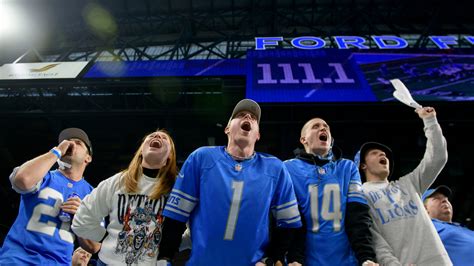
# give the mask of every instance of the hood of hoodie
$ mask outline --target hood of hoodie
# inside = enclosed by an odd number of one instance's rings
[[[334,161],[338,160],[342,158],[342,150],[336,146],[333,146],[329,152],[327,157],[325,158],[322,157],[318,155],[315,155],[307,153],[304,149],[298,148],[294,150],[295,157],[298,159],[305,161],[309,163],[315,164],[319,166],[322,166],[332,161]]]

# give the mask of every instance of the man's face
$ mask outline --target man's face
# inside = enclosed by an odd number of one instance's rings
[[[425,202],[425,206],[430,217],[436,219],[443,221],[450,222],[451,222],[453,213],[453,209],[451,203],[450,203],[448,198],[443,194],[438,192],[436,192],[430,196]]]
[[[170,156],[171,150],[171,145],[169,137],[166,133],[157,131],[147,136],[144,141],[143,146],[142,152],[143,160],[147,163],[149,167],[160,167],[164,165]]]
[[[361,163],[361,168],[365,173],[368,178],[368,182],[371,176],[375,176],[385,180],[389,175],[390,171],[390,167],[389,160],[384,151],[377,149],[373,149],[366,152],[365,157],[365,163]]]
[[[68,140],[74,142],[74,146],[69,147],[66,152],[66,153],[62,155],[61,160],[68,163],[72,164],[76,163],[77,164],[81,164],[85,163],[87,164],[91,162],[92,158],[85,143],[81,140],[76,138],[73,138]]]
[[[86,266],[88,263],[92,255],[88,252],[80,248],[78,248],[74,253],[72,259],[72,265],[75,266]]]
[[[307,122],[304,126],[301,133],[300,142],[305,146],[305,152],[317,155],[326,156],[331,148],[332,142],[332,137],[329,126],[325,121],[319,118],[314,118]]]
[[[225,133],[228,135],[229,139],[235,142],[243,142],[253,144],[260,138],[259,127],[257,120],[257,118],[254,114],[247,111],[243,111],[239,113],[238,112],[225,129]]]

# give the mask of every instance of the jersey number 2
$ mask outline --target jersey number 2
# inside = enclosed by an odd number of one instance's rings
[[[239,212],[242,195],[242,194],[244,183],[243,181],[234,181],[232,182],[233,194],[230,209],[225,231],[224,240],[233,240],[233,238],[235,230]]]
[[[49,197],[55,200],[54,206],[43,203],[38,204],[33,210],[33,213],[27,225],[27,230],[41,233],[53,236],[56,230],[56,223],[52,221],[42,222],[41,219],[42,215],[53,217],[57,217],[59,210],[59,206],[63,201],[63,196],[60,192],[48,187],[42,190],[41,190],[38,196],[39,198],[47,200]],[[72,234],[69,230],[70,226],[70,223],[65,223],[61,222],[61,225],[59,231],[59,237],[66,242],[73,243],[74,239]]]
[[[312,221],[312,232],[319,232],[319,215],[321,215],[321,218],[327,221],[332,220],[333,222],[333,228],[335,232],[340,231],[341,227],[342,212],[341,211],[341,205],[340,188],[338,184],[326,184],[324,187],[322,200],[321,213],[319,213],[319,207],[318,186],[312,185],[308,186],[310,197],[310,210]],[[332,201],[332,211],[329,209]]]

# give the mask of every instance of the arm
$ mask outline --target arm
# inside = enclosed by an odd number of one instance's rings
[[[78,241],[80,246],[85,250],[90,253],[93,254],[97,253],[100,249],[101,247],[101,243],[91,240],[79,237],[78,236]],[[77,197],[72,197],[74,198],[69,198],[61,207],[62,210],[73,215],[74,215],[78,212],[77,211],[81,204],[81,199]]]
[[[271,241],[267,255],[275,262],[279,261],[283,262],[285,255],[290,247],[292,239],[298,230],[302,225],[300,213],[292,181],[290,176],[284,164],[281,164],[282,167],[278,177],[274,195],[272,201],[272,212],[274,215],[276,222],[276,227],[271,231],[272,236]]]
[[[372,235],[370,229],[372,222],[371,218],[369,214],[369,207],[365,204],[357,202],[347,202],[345,221],[345,227],[348,238],[352,248],[358,260],[359,264],[361,264],[368,260],[375,261],[375,253],[372,244],[373,244]]]
[[[27,192],[32,190],[43,178],[55,163],[59,157],[52,152],[48,152],[46,153],[26,162],[20,166],[14,174],[10,179],[14,187],[21,191]],[[66,153],[67,148],[76,146],[74,142],[68,140],[64,140],[55,148],[59,150],[62,154]]]
[[[272,229],[271,235],[270,242],[268,250],[268,257],[274,262],[279,262],[281,263],[285,261],[285,255],[293,241],[295,235],[298,230],[297,228],[282,228],[276,227]]]
[[[447,161],[447,145],[440,126],[436,118],[436,113],[433,107],[424,107],[416,110],[420,118],[423,119],[425,135],[427,139],[426,149],[422,160],[413,172],[407,175],[418,191],[421,194],[432,184],[443,168]]]
[[[182,235],[186,228],[186,223],[195,207],[199,201],[199,193],[200,169],[199,152],[195,151],[186,160],[178,176],[165,206],[163,213],[165,217],[162,228],[162,238],[159,249],[158,261],[162,260],[171,261],[178,250],[182,239]]]
[[[350,162],[350,177],[348,193],[348,197],[346,205],[346,210],[344,219],[345,230],[352,248],[360,265],[367,261],[375,261],[375,253],[373,249],[373,243],[372,236],[370,229],[372,222],[369,212],[370,209],[368,205],[367,200],[362,191],[362,186],[359,171],[354,163]]]
[[[90,253],[93,254],[97,253],[100,249],[101,247],[101,243],[86,239],[79,237],[78,236],[78,241],[80,246],[85,250]]]
[[[110,214],[111,211],[112,197],[116,189],[118,188],[121,175],[119,174],[101,182],[98,187],[93,190],[90,194],[85,197],[73,218],[72,227],[73,232],[79,237],[98,242],[102,240],[107,230],[101,225],[103,218]]]
[[[186,223],[167,217],[166,217],[163,223],[162,234],[162,239],[159,246],[159,253],[158,260],[164,260],[171,261],[174,257],[175,253],[178,251],[182,238],[182,236],[186,228]]]
[[[369,228],[372,234],[377,260],[377,261],[380,265],[393,266],[400,266],[402,265],[398,259],[395,256],[391,247],[385,240],[381,234],[376,224],[377,223],[373,223],[373,227]]]
[[[295,263],[304,264],[305,255],[306,241],[306,227],[306,222],[303,216],[302,217],[302,227],[295,230],[293,238],[292,241],[288,250],[287,259],[289,263]]]

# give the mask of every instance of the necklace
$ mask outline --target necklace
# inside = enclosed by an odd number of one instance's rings
[[[227,154],[228,154],[234,159],[238,161],[242,161],[250,159],[254,157],[255,155],[255,150],[250,156],[244,157],[238,156],[230,154],[228,150],[227,149],[226,147],[225,150]]]

